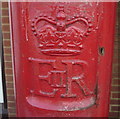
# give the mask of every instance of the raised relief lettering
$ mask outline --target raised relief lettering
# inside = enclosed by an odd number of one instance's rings
[[[51,69],[48,73],[47,71],[47,75],[38,75],[38,80],[43,80],[47,81],[48,84],[53,88],[53,92],[45,92],[41,90],[39,90],[39,95],[47,96],[50,97],[54,97],[57,92],[58,90],[59,92],[59,88],[66,88],[66,92],[65,93],[60,95],[62,98],[73,98],[77,97],[77,95],[72,93],[72,82],[76,82],[78,85],[80,89],[85,94],[83,95],[88,96],[94,94],[89,90],[85,84],[83,79],[84,79],[85,76],[84,71],[87,66],[87,63],[85,61],[79,60],[63,60],[61,61],[62,65],[66,65],[66,68],[62,70],[61,71],[57,65],[57,64],[56,60],[50,60],[40,59],[28,58],[30,59],[28,60],[33,62],[33,64],[37,63],[36,66],[37,67],[41,64],[47,64],[51,65],[52,68]],[[73,74],[73,70],[76,70],[73,67],[73,65],[79,65],[77,66],[83,69],[81,70],[83,70],[81,74],[77,75],[74,76]]]
[[[79,86],[82,91],[83,91],[84,95],[90,95],[93,93],[91,92],[90,92],[88,88],[86,86],[83,79],[84,79],[84,74],[85,76],[84,72],[78,76],[73,76],[73,69],[74,71],[73,65],[79,65],[83,67],[83,71],[87,64],[86,63],[86,62],[79,60],[63,60],[62,62],[67,65],[67,92],[61,96],[66,97],[76,97],[76,94],[72,94],[72,87],[71,89],[72,85],[72,82],[75,81]]]

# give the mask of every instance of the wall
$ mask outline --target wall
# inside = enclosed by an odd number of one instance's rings
[[[7,2],[3,2],[2,5],[2,25],[3,39],[4,55],[5,71],[6,82],[7,92],[8,108],[9,117],[10,116],[12,117],[16,115],[15,103],[14,90],[13,85],[13,81],[12,66],[11,51],[10,35],[9,24],[9,19],[8,15],[9,17],[8,10],[8,4]]]
[[[2,77],[1,64],[1,60],[2,54],[1,56],[2,50],[1,51],[2,48],[2,36],[1,29],[2,31],[1,26],[1,19],[0,21],[0,103],[3,103],[3,88],[2,81]],[[2,13],[1,12],[0,10],[0,17]],[[1,7],[1,1],[0,3],[0,9]]]
[[[13,80],[12,67],[11,52],[10,35],[9,25],[8,4],[5,2],[4,1],[2,8],[2,14],[3,12],[2,18],[2,22],[3,38],[4,51],[5,65],[5,72],[6,78],[7,92],[8,108],[9,116],[13,116],[12,117],[16,115],[15,106],[15,100],[13,86]],[[120,92],[117,91],[120,89],[120,78],[118,74],[120,73],[119,71],[118,73],[118,68],[120,68],[120,64],[118,62],[120,59],[118,59],[118,51],[120,51],[120,44],[118,48],[119,41],[120,43],[120,38],[117,37],[120,36],[120,33],[116,33],[114,52],[113,63],[113,70],[112,83],[111,96],[110,107],[110,111],[109,116],[112,117],[118,117],[120,114],[120,103],[119,105],[120,97]],[[118,28],[118,21],[120,21],[120,19],[118,19],[116,25],[116,32]],[[119,6],[118,11],[120,15],[120,3]]]
[[[111,94],[110,109],[110,116],[120,117],[120,71],[119,73],[120,65],[120,1],[118,4],[117,14],[116,31],[116,33],[114,45],[114,50],[113,65],[112,80],[112,85]]]

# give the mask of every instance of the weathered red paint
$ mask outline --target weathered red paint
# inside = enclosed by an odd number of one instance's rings
[[[76,3],[68,2],[64,3],[60,2],[48,3],[24,3],[11,3],[11,17],[13,53],[14,68],[16,97],[17,111],[17,116],[22,117],[107,117],[108,115],[111,71],[113,45],[115,20],[115,3]]]

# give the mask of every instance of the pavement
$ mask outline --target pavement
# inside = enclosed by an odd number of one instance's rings
[[[0,119],[2,118],[2,104],[0,104]]]
[[[4,104],[0,103],[0,119],[2,119],[2,117],[5,118],[3,117],[7,117],[7,109],[5,109],[4,110],[3,105]]]

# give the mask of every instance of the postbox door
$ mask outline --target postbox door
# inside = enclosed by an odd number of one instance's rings
[[[108,115],[109,91],[110,81],[112,52],[114,27],[115,3],[102,3],[92,2],[94,3],[63,2],[22,2],[20,3],[11,3],[11,18],[12,34],[13,54],[15,82],[16,97],[17,111],[17,116],[24,117],[99,117],[99,116],[103,117]]]

